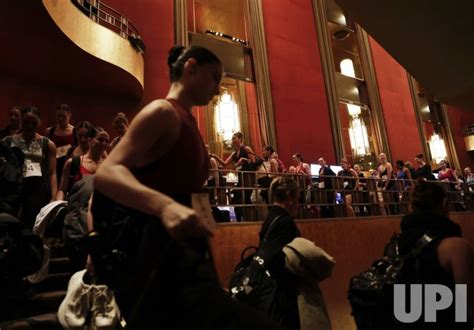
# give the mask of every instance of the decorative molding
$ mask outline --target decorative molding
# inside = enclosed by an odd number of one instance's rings
[[[249,18],[250,28],[249,38],[253,53],[253,61],[254,65],[257,95],[258,109],[260,121],[261,133],[264,145],[272,144],[277,150],[277,142],[275,126],[275,120],[271,92],[271,88],[269,68],[268,64],[264,22],[263,17],[262,0],[247,0],[247,17]]]
[[[332,134],[336,155],[337,164],[345,156],[342,138],[342,128],[340,123],[339,102],[337,92],[334,67],[335,67],[327,25],[327,20],[325,0],[312,0],[316,29],[317,34],[324,79],[325,81],[325,87],[328,104],[330,120],[333,134]]]
[[[185,46],[185,47],[189,46],[188,30],[187,13],[187,0],[174,0],[174,34],[175,44]]]
[[[407,71],[407,77],[410,91],[412,98],[413,105],[418,131],[422,145],[422,151],[426,158],[430,154],[428,146],[428,143],[426,139],[425,130],[421,116],[420,112],[421,110],[419,102],[417,98],[417,93],[414,79]]]
[[[444,104],[442,104],[442,116],[443,116],[445,136],[444,135],[446,145],[451,159],[451,167],[454,167],[456,169],[460,169],[462,172],[462,168],[458,157],[452,130],[451,125],[449,118],[448,111],[448,107]]]
[[[387,155],[388,159],[392,159],[391,154],[390,147],[388,143],[388,139],[380,96],[376,75],[373,63],[373,59],[367,32],[360,26],[356,23],[356,34],[358,42],[361,62],[367,88],[371,111],[375,122],[374,127],[378,141],[378,147],[381,148],[378,152],[383,152]]]
[[[445,142],[446,149],[448,156],[448,161],[456,168],[461,168],[454,140],[448,113],[448,109],[445,104],[441,104],[442,110],[442,115],[440,128],[441,130],[441,136]],[[419,132],[423,148],[422,148],[424,155],[430,155],[425,129],[421,115],[421,106],[418,100],[416,85],[416,79],[407,72],[407,77],[414,107],[416,122],[417,120],[418,132]]]

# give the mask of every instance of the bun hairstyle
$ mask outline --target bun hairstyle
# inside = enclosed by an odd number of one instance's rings
[[[176,45],[170,49],[167,63],[170,70],[170,81],[173,82],[177,81],[181,78],[183,71],[184,65],[189,58],[194,58],[199,65],[212,64],[221,64],[221,62],[217,56],[206,48],[198,46],[193,46],[186,48],[182,46],[178,46]]]
[[[105,131],[102,127],[96,126],[98,127],[91,126],[88,132],[88,138],[92,138],[91,139],[97,136],[100,132],[104,132]]]
[[[24,107],[21,111],[21,116],[23,116],[30,113],[36,116],[40,119],[41,118],[41,114],[40,112],[37,108],[33,106],[28,106],[30,107]]]
[[[438,209],[442,206],[444,201],[447,197],[446,193],[442,186],[437,183],[433,182],[429,182],[424,180],[421,178],[418,179],[414,188],[411,195],[411,204],[414,212],[419,211],[434,211]]]
[[[285,202],[291,200],[297,199],[300,192],[299,187],[297,183],[293,178],[287,176],[275,178],[272,182],[270,186],[270,195],[272,203],[279,202]]]
[[[126,113],[120,112],[113,118],[112,125],[114,126],[119,124],[122,123],[126,124],[128,127],[129,123],[128,119],[125,114]]]

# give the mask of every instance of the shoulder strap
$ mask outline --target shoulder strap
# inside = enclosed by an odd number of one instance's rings
[[[270,232],[272,228],[277,221],[283,217],[284,216],[280,216],[282,215],[275,217],[270,223],[265,234],[261,245],[263,245],[263,247],[266,243]]]
[[[439,237],[435,235],[429,234],[431,233],[425,233],[417,240],[415,244],[415,248],[407,255],[407,258],[414,257],[418,257],[425,248],[433,242],[437,240]]]

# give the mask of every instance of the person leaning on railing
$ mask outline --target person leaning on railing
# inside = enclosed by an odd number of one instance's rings
[[[342,193],[344,197],[344,202],[346,206],[347,216],[351,217],[355,217],[355,213],[352,204],[352,195],[351,191],[355,189],[356,183],[356,179],[358,176],[356,172],[351,168],[346,158],[341,158],[340,165],[343,169],[337,173],[337,176],[343,178],[343,191]]]

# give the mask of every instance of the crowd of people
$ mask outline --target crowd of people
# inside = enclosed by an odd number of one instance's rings
[[[111,328],[119,320],[127,322],[127,328],[148,329],[152,324],[164,329],[313,329],[316,317],[321,329],[331,329],[329,318],[319,288],[315,305],[304,318],[299,296],[302,286],[314,291],[317,283],[330,275],[335,260],[311,242],[301,238],[295,219],[302,204],[309,204],[307,210],[316,216],[333,217],[336,194],[324,194],[324,203],[313,203],[319,191],[340,191],[349,215],[370,212],[366,207],[353,204],[354,190],[367,191],[371,178],[365,176],[360,165],[351,166],[346,158],[341,160],[341,171],[335,174],[324,158],[319,158],[320,173],[315,179],[302,155],[294,153],[291,167],[286,167],[272,146],[264,146],[260,156],[245,143],[242,133],[236,132],[232,138],[233,152],[224,160],[208,151],[190,109],[194,106],[207,105],[220,91],[222,64],[214,54],[204,47],[173,47],[168,58],[171,87],[165,99],[155,100],[141,110],[131,123],[121,112],[112,121],[117,136],[110,142],[109,132],[88,122],[71,125],[72,110],[67,104],[60,104],[56,111],[57,123],[40,135],[41,115],[36,107],[11,108],[9,126],[2,130],[2,145],[13,150],[21,161],[22,190],[17,202],[8,211],[32,229],[42,208],[50,202],[69,201],[69,212],[64,221],[64,239],[75,270],[79,270],[70,280],[67,294],[59,310],[58,318],[65,328],[82,328],[88,322],[97,328]],[[220,173],[239,171],[231,196],[238,220],[248,218],[245,206],[261,200],[270,207],[261,228],[259,247],[252,260],[265,267],[267,276],[274,278],[276,294],[271,304],[278,302],[278,312],[270,317],[266,309],[255,308],[231,298],[219,285],[210,253],[208,239],[215,234],[214,228],[199,211],[203,208],[197,196],[202,196],[204,185],[216,188],[230,180]],[[449,275],[449,286],[459,279],[459,252],[466,256],[461,262],[469,265],[466,241],[459,238],[460,230],[447,219],[445,191],[428,182],[415,185],[412,180],[432,180],[431,169],[422,155],[416,156],[417,168],[413,169],[408,162],[397,161],[395,168],[381,152],[379,166],[371,175],[376,178],[381,208],[392,214],[398,212],[395,205],[387,202],[385,192],[393,194],[400,183],[402,191],[414,191],[413,209],[424,219],[423,213],[435,212],[454,231],[441,239],[438,267],[431,270]],[[457,190],[460,177],[443,161],[437,177],[441,181],[448,181]],[[424,221],[403,247],[408,249],[415,239],[432,225]],[[108,308],[89,308],[98,295]],[[466,168],[466,183],[472,187],[473,174]],[[415,222],[407,218],[402,223],[402,232]],[[248,280],[236,289],[246,292]],[[299,256],[315,256],[313,260]]]

